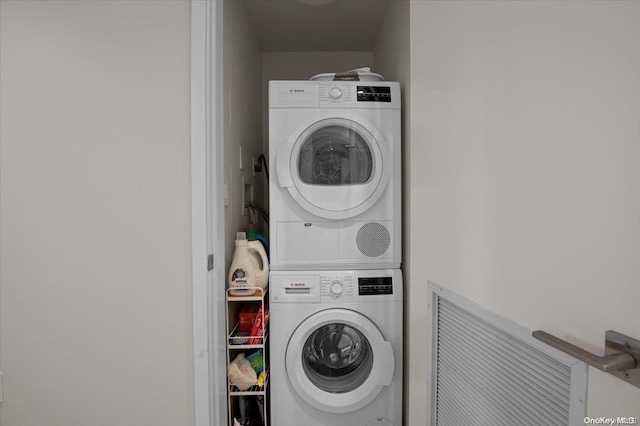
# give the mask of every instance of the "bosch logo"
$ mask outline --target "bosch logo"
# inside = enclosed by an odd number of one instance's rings
[[[304,89],[290,89],[290,93],[304,93]]]
[[[294,282],[289,284],[291,285],[289,286],[294,287],[304,287],[305,285],[305,283],[301,282]]]

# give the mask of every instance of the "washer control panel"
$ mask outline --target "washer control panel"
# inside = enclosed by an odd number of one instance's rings
[[[358,294],[362,296],[383,295],[389,295],[393,294],[393,284],[392,277],[360,277],[358,280]]]
[[[271,303],[354,303],[388,301],[401,301],[403,297],[401,270],[351,270],[311,271],[307,272],[299,271],[271,271],[269,289]]]
[[[390,276],[361,276],[355,277],[352,275],[343,274],[345,275],[332,275],[320,276],[321,296],[329,296],[335,300],[343,297],[366,296],[393,295],[393,278]]]
[[[333,275],[329,276],[320,276],[321,292],[321,296],[329,296],[335,299],[345,296],[349,297],[354,295],[354,277],[351,275]]]
[[[329,91],[329,96],[334,99],[339,99],[342,95],[342,89],[338,87],[332,87]]]

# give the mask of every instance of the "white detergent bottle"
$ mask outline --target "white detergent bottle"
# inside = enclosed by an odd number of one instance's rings
[[[245,232],[238,232],[236,236],[234,253],[230,268],[228,277],[229,293],[235,296],[245,296],[253,294],[254,290],[250,288],[255,286],[255,272],[254,265],[248,250],[248,243]]]
[[[264,250],[260,242],[256,241],[249,242],[246,237],[246,232],[238,232],[236,237],[234,254],[229,272],[228,281],[231,296],[245,296],[252,295],[255,291],[255,287],[266,288],[269,272],[268,259]]]
[[[247,247],[252,261],[255,273],[255,286],[264,289],[267,287],[269,275],[269,261],[264,247],[260,241],[255,240],[253,241],[248,241]]]

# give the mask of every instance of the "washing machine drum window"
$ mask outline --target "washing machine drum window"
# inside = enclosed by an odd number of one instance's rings
[[[390,384],[394,375],[394,354],[390,342],[386,340],[374,323],[360,312],[340,308],[331,308],[313,314],[301,322],[291,335],[285,354],[285,365],[289,382],[295,394],[300,396],[301,400],[318,409],[331,413],[343,413],[355,411],[369,403],[381,392],[382,388]]]
[[[304,371],[311,382],[320,389],[333,393],[344,393],[349,392],[357,388],[365,382],[371,373],[373,362],[373,357],[371,347],[365,336],[357,330],[345,324],[337,323],[323,326],[310,335],[305,343],[302,356],[302,360]]]
[[[314,185],[350,185],[367,183],[371,178],[373,169],[373,159],[370,147],[362,136],[352,128],[341,125],[331,125],[316,130],[307,137],[302,144],[298,160],[298,171],[300,178],[304,183]]]

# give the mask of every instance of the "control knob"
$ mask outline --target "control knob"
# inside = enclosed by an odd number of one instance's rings
[[[342,95],[342,91],[340,88],[336,87],[332,87],[329,91],[329,96],[334,99],[339,99]]]
[[[330,291],[332,295],[337,297],[341,295],[343,291],[343,284],[340,280],[336,280],[330,283]]]

